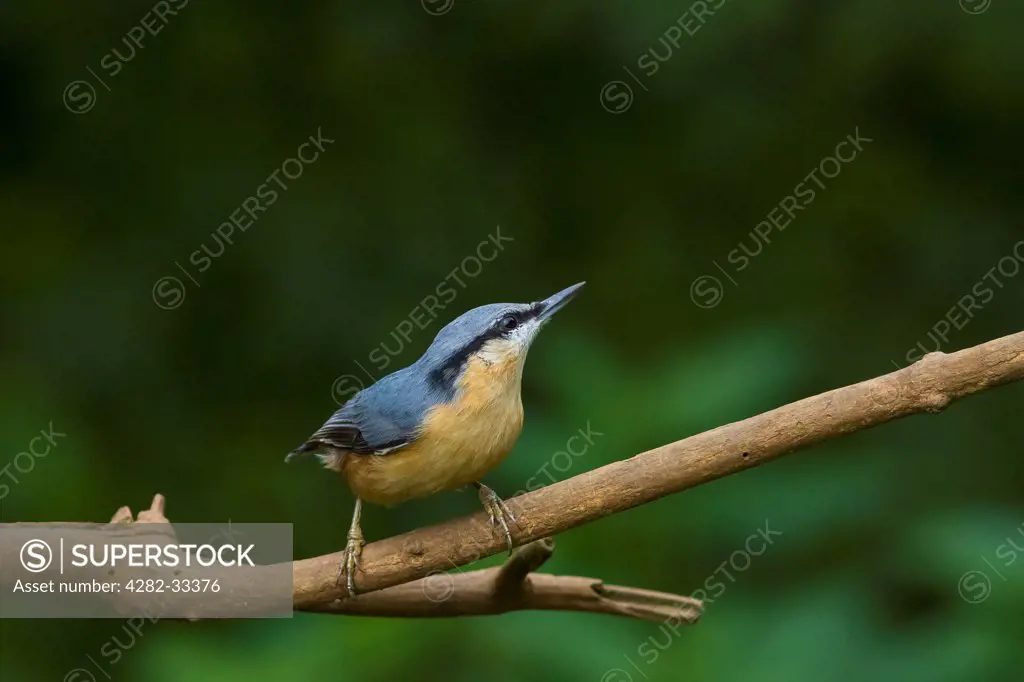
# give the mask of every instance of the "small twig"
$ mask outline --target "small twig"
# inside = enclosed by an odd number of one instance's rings
[[[524,589],[528,575],[541,567],[552,555],[556,544],[552,538],[543,538],[513,550],[513,554],[499,569],[494,581],[494,593],[499,598],[506,598]]]
[[[701,601],[694,598],[637,588],[595,583],[592,588],[602,597],[614,603],[623,610],[622,614],[642,619],[660,621],[678,618],[688,624],[694,624],[703,612],[703,605]]]
[[[437,587],[429,584],[429,578],[326,604],[311,606],[302,610],[340,615],[406,617],[443,617],[493,615],[524,610],[555,610],[607,614],[660,622],[673,621],[683,624],[694,624],[701,615],[701,602],[687,597],[636,589],[640,595],[659,595],[660,606],[630,592],[634,589],[604,584],[601,580],[590,578],[533,573],[529,576],[530,588],[519,597],[508,599],[494,599],[493,584],[497,567],[453,574],[447,594],[432,596]]]

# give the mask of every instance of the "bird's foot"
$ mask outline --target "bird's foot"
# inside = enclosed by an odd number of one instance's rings
[[[506,504],[495,492],[485,485],[477,483],[479,498],[489,516],[489,522],[494,529],[500,531],[504,536],[510,555],[513,549],[513,540],[508,521],[518,526],[518,522]]]
[[[345,598],[357,595],[354,582],[354,575],[356,570],[361,570],[360,563],[362,548],[365,543],[361,531],[349,531],[346,547],[344,551],[337,579],[337,585],[341,586],[344,582],[347,592]]]

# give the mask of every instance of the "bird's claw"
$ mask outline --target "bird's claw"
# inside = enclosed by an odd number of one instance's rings
[[[488,514],[489,524],[503,534],[510,554],[514,546],[513,540],[508,521],[518,526],[518,521],[503,500],[491,489],[481,484],[479,488],[479,497],[481,502]]]
[[[345,597],[350,597],[357,594],[354,582],[354,575],[357,570],[361,570],[361,556],[362,548],[365,543],[361,534],[350,532],[341,563],[337,581],[339,587],[344,582],[347,592]]]

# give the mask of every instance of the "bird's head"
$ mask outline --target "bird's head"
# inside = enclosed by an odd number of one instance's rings
[[[485,365],[511,371],[519,378],[528,349],[542,327],[579,292],[585,283],[579,282],[543,300],[532,303],[500,303],[481,306],[466,312],[441,329],[420,361],[426,364],[433,380],[451,387],[458,380],[470,360],[478,360]]]

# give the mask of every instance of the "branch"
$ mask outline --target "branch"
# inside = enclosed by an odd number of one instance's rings
[[[951,354],[931,353],[915,364],[895,372],[809,398],[618,461],[506,501],[519,521],[515,541],[521,544],[548,537],[598,519],[716,479],[830,439],[918,413],[939,412],[956,399],[1024,378],[1024,331]],[[405,583],[503,551],[505,542],[492,533],[483,512],[368,544],[361,557],[363,570],[356,575],[357,588],[366,592]],[[335,583],[341,552],[294,562],[295,606],[301,610],[331,603],[343,593]]]
[[[598,579],[534,573],[553,554],[554,540],[545,537],[517,549],[503,566],[461,573],[440,573],[412,582],[346,599],[305,606],[302,610],[350,615],[406,617],[442,617],[499,614],[519,610],[559,610],[610,614],[679,625],[694,624],[701,616],[702,604],[699,599],[635,588],[606,585]],[[114,528],[97,524],[61,524],[64,533],[75,533],[76,541],[102,543],[115,535],[127,542],[165,543],[178,541],[165,512],[165,498],[159,494],[154,497],[150,509],[141,511],[136,522],[129,507],[120,507],[111,520]],[[225,572],[223,593],[216,594],[176,594],[177,610],[200,617],[233,616],[251,611],[245,605],[257,606],[272,592],[263,580],[267,567],[258,566],[241,575]],[[19,523],[4,525],[8,533],[0,551],[0,585],[12,584],[22,576],[18,552],[23,542],[38,535],[41,528],[52,528],[53,524]],[[141,607],[145,610],[159,608],[141,602],[138,594],[106,594],[119,612],[129,613]],[[124,575],[110,568],[88,566],[73,570],[75,578],[105,580]],[[211,575],[210,570],[185,569],[177,569],[173,576],[186,579]]]

